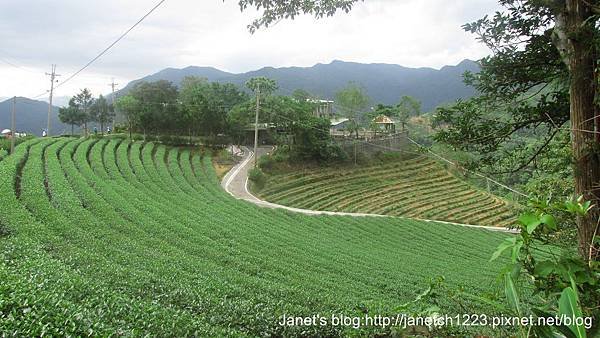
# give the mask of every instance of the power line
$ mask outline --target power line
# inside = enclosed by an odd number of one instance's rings
[[[469,170],[438,154],[434,152],[430,149],[422,145],[410,138],[411,137],[405,136],[409,141],[418,146],[425,149],[434,156],[460,169],[480,177],[486,179],[486,180],[495,184],[512,192],[525,197],[529,199],[529,196],[508,186],[477,172]]]
[[[66,79],[58,84],[56,88],[60,87],[71,80],[91,65],[105,54],[114,46],[120,41],[130,32],[147,18],[151,14],[167,0],[161,0],[148,12],[132,26],[128,29],[122,34],[112,43],[95,57],[81,68]]]
[[[3,58],[0,58],[0,61],[14,68],[28,72],[37,74],[41,74],[39,72],[35,71],[32,70],[22,66],[18,65]]]

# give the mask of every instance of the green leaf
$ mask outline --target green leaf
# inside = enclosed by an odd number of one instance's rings
[[[543,261],[535,265],[534,272],[534,274],[541,277],[545,277],[552,273],[555,270],[556,266],[552,261]]]
[[[516,263],[518,260],[519,254],[521,249],[523,245],[523,242],[521,238],[519,238],[516,242],[514,246],[512,248],[511,259],[513,263]]]
[[[530,234],[534,232],[535,230],[541,223],[540,219],[535,214],[531,213],[523,213],[519,218],[519,222],[526,227],[527,232]]]
[[[554,216],[549,214],[544,214],[540,219],[541,222],[545,224],[551,229],[555,230],[557,229],[557,225],[556,220]]]
[[[516,237],[512,237],[514,238],[508,238],[499,245],[496,250],[492,255],[490,259],[490,262],[495,260],[506,250],[514,246],[516,241]]]
[[[578,318],[582,317],[582,312],[577,301],[577,296],[575,291],[571,287],[567,287],[562,291],[559,301],[559,315],[563,315],[567,317],[574,318]],[[571,323],[573,324],[568,326],[570,330],[574,333],[577,338],[586,338],[586,333],[585,329],[583,325],[576,325],[576,323]]]
[[[512,278],[510,274],[508,273],[506,274],[505,275],[505,293],[509,303],[519,316],[521,313],[520,306],[520,302],[518,294],[518,292],[515,286]]]

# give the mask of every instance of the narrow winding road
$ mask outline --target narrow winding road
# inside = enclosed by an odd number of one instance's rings
[[[262,207],[277,209],[283,209],[294,212],[310,215],[338,215],[358,217],[385,217],[402,218],[406,219],[406,217],[375,214],[338,212],[301,209],[277,204],[262,200],[252,194],[248,189],[248,171],[254,166],[254,152],[246,147],[240,147],[243,151],[243,159],[227,173],[223,178],[221,184],[224,190],[234,197],[243,200],[250,202]],[[514,233],[518,233],[515,229],[477,225],[465,224],[442,221],[414,218],[410,218],[417,220],[435,223],[451,224],[465,227],[480,228],[495,231]],[[268,155],[273,149],[272,147],[259,147],[257,151],[259,159],[262,155]]]

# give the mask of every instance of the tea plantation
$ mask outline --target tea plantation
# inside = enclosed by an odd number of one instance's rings
[[[467,224],[493,226],[510,226],[516,222],[515,209],[502,200],[486,192],[474,189],[471,185],[453,176],[439,163],[424,156],[408,160],[398,161],[382,165],[358,168],[328,168],[310,169],[292,173],[276,174],[269,177],[266,187],[257,193],[264,199],[276,203],[304,209],[379,214],[445,221]]]
[[[322,336],[387,334],[391,329],[367,328],[356,329],[330,326],[284,327],[277,325],[281,314],[300,316],[340,314],[351,316],[367,313],[395,315],[399,305],[412,300],[428,287],[431,277],[444,276],[448,290],[465,290],[479,295],[497,292],[496,277],[504,261],[488,262],[496,246],[508,235],[483,230],[403,219],[309,216],[262,208],[235,199],[222,191],[212,168],[211,157],[196,150],[169,148],[162,145],[115,139],[50,138],[27,141],[17,147],[15,154],[2,158],[0,165],[0,335],[15,336],[103,336],[114,335],[137,336]],[[452,299],[450,293],[439,293],[437,300],[443,313],[492,312],[490,308],[469,299]],[[430,166],[425,162],[415,162],[414,166]]]

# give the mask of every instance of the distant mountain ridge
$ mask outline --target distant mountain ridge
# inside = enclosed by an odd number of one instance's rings
[[[465,71],[478,72],[480,67],[475,61],[465,60],[454,66],[445,66],[438,70],[431,68],[409,68],[398,65],[378,63],[366,64],[335,60],[328,64],[317,64],[311,67],[284,67],[280,68],[266,67],[253,71],[237,74],[222,71],[212,67],[202,67],[190,66],[182,69],[172,68],[167,68],[156,73],[131,82],[116,95],[124,95],[136,84],[142,81],[148,81],[166,80],[178,85],[187,76],[195,76],[204,77],[213,82],[226,82],[243,86],[248,79],[258,76],[265,76],[276,80],[280,88],[278,94],[289,95],[296,89],[303,89],[314,95],[324,99],[334,99],[335,93],[351,82],[355,82],[363,87],[372,100],[372,104],[382,103],[387,104],[396,104],[404,94],[420,99],[424,111],[429,111],[440,105],[455,101],[456,99],[472,97],[476,94],[474,89],[465,85],[462,76]]]
[[[40,136],[42,132],[47,126],[48,103],[41,101],[34,100],[22,97],[17,97],[15,108],[16,124],[16,131]],[[0,103],[0,129],[11,129],[12,101],[10,98]],[[70,132],[70,127],[60,122],[58,118],[58,107],[53,106],[51,113],[51,134],[55,135],[66,132]]]

